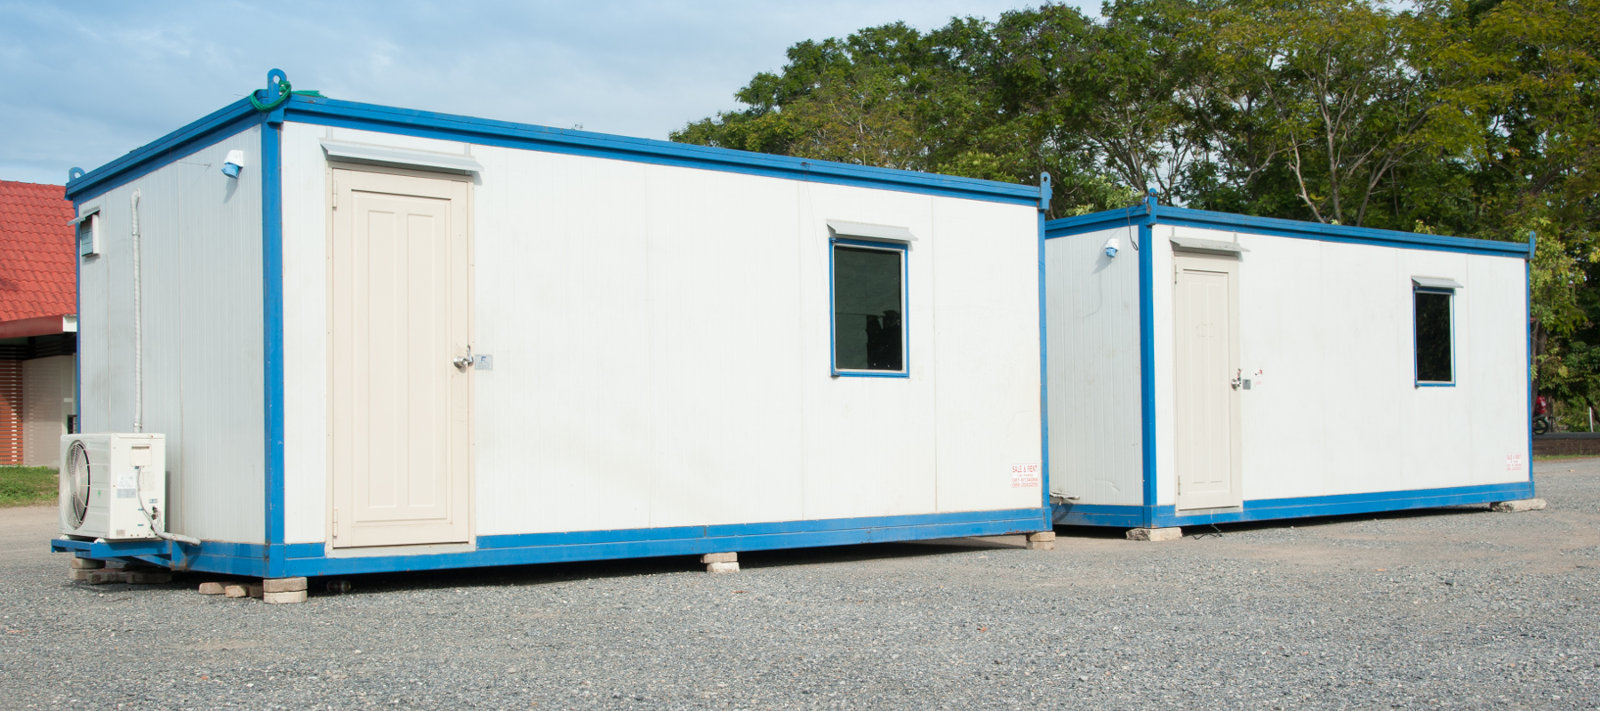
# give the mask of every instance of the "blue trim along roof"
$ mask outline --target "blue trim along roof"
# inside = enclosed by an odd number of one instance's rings
[[[66,198],[76,202],[104,193],[176,159],[221,136],[233,134],[261,120],[247,98],[235,102],[175,131],[87,173],[74,169],[65,189]]]
[[[1027,508],[1009,510],[662,528],[486,536],[478,538],[476,551],[382,556],[328,557],[323,542],[263,545],[205,541],[198,547],[161,540],[113,542],[57,538],[51,541],[51,550],[96,559],[136,559],[178,569],[261,577],[319,576],[715,553],[1027,533],[1049,529],[1047,508]]]
[[[1059,238],[1113,227],[1133,224],[1149,216],[1155,223],[1326,241],[1364,244],[1402,248],[1458,252],[1524,258],[1531,258],[1532,243],[1526,243],[1434,235],[1242,215],[1170,206],[1142,204],[1138,206],[1049,221],[1046,226],[1047,238]]]
[[[692,145],[406,109],[295,94],[273,111],[270,120],[340,127],[505,147],[765,176],[812,182],[859,186],[1034,206],[1041,204],[1041,187]],[[74,176],[66,185],[67,198],[77,200],[95,195],[132,179],[232,128],[259,121],[258,113],[247,97],[88,173]]]

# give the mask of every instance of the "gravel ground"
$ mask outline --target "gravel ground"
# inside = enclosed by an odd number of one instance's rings
[[[196,594],[197,575],[156,586],[90,585],[66,581],[67,558],[45,551],[54,523],[54,509],[0,509],[0,708],[267,709],[290,708],[1057,708],[1600,708],[1600,459],[1537,462],[1534,468],[1546,511],[1502,515],[1475,508],[1196,529],[1178,543],[1134,543],[1113,532],[1065,529],[1054,552],[1027,551],[1015,537],[745,554],[739,575],[708,575],[688,558],[356,578],[350,594],[329,595],[317,579],[305,605],[272,605]]]

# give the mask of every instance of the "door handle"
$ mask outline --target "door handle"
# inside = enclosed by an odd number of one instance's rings
[[[1237,390],[1243,385],[1242,373],[1242,369],[1238,369],[1236,372],[1236,376],[1230,382],[1231,387]]]
[[[451,363],[459,371],[465,372],[473,363],[474,359],[472,353],[470,345],[469,344],[466,355],[452,359]]]

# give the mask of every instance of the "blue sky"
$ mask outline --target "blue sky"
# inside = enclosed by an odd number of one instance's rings
[[[785,49],[798,41],[846,35],[857,29],[901,20],[924,31],[942,26],[953,16],[996,18],[1004,11],[1041,4],[1019,0],[749,0],[663,0],[484,2],[465,0],[429,2],[259,2],[61,2],[0,0],[0,179],[62,184],[70,167],[92,169],[262,87],[268,68],[282,67],[296,89],[316,89],[333,98],[652,138],[736,105],[732,95],[757,72],[781,68]]]

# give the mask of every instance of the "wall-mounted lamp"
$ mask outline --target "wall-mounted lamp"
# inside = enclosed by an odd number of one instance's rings
[[[1119,250],[1120,246],[1120,239],[1114,236],[1107,239],[1103,247],[1105,255],[1109,258],[1114,258]]]
[[[237,178],[245,163],[244,154],[242,150],[229,150],[222,167],[222,171],[228,178]]]

